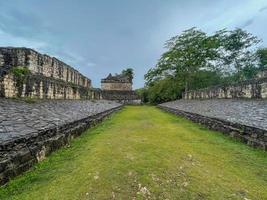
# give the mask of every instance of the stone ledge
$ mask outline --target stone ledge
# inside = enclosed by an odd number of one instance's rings
[[[84,131],[93,126],[101,122],[103,119],[122,108],[122,105],[116,107],[83,119],[74,122],[49,129],[41,131],[30,136],[11,141],[8,141],[0,145],[0,150],[1,154],[0,159],[0,185],[7,183],[10,179],[21,174],[29,169],[36,163],[43,160],[47,156],[53,152],[61,147],[67,145],[74,138],[81,135]]]
[[[176,109],[161,105],[158,105],[159,108],[179,116],[185,117],[185,118],[197,123],[201,124],[212,130],[219,131],[230,136],[231,137],[236,139],[250,146],[262,149],[266,151],[267,151],[267,132],[266,130],[250,126],[242,125],[243,124],[234,123],[224,120],[205,116],[194,113],[184,111]]]

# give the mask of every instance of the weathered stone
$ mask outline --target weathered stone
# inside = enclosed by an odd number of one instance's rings
[[[267,77],[262,77],[259,79],[253,79],[241,82],[235,84],[220,86],[216,86],[203,89],[189,91],[183,94],[183,99],[189,99],[187,100],[194,99],[221,99],[244,98],[248,99],[255,98],[261,99],[263,98],[267,98]]]
[[[18,175],[27,170],[35,163],[41,161],[52,152],[69,143],[71,139],[78,136],[87,129],[102,121],[104,117],[105,117],[121,108],[121,104],[111,101],[102,100],[98,101],[80,100],[57,100],[43,101],[32,104],[17,100],[3,99],[0,98],[0,115],[5,116],[5,120],[0,122],[0,126],[7,131],[0,134],[0,184],[4,184],[11,178]]]
[[[108,100],[114,100],[118,101],[122,103],[136,104],[140,104],[141,102],[140,98],[136,93],[136,92],[132,90],[132,83],[130,79],[126,76],[121,74],[113,76],[110,73],[106,78],[101,80],[101,90],[102,88],[101,94],[102,98]]]
[[[247,143],[249,145],[267,150],[267,143],[266,139],[267,131],[267,100],[252,100],[230,99],[214,99],[212,100],[179,100],[162,104],[158,106],[165,110],[173,113],[179,115],[183,116],[193,121],[204,125],[213,130],[219,131],[228,134],[232,137],[236,138],[243,142]]]
[[[110,73],[107,77],[101,80],[101,89],[103,90],[120,91],[131,91],[132,89],[132,83],[128,76],[122,75],[123,74],[112,76]]]
[[[82,75],[75,69],[53,57],[41,54],[31,49],[25,48],[0,48],[0,97],[25,97],[45,99],[90,99],[94,90],[91,89],[91,80]],[[23,81],[19,81],[17,77],[12,74],[12,69],[17,67],[26,67],[30,73],[26,75]]]

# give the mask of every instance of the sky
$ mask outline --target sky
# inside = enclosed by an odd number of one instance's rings
[[[212,33],[217,30],[225,28],[229,29],[240,28],[244,29],[259,37],[262,41],[261,46],[267,48],[267,0],[143,0],[30,0],[0,0],[0,46],[28,47],[57,58],[77,69],[91,79],[94,87],[100,87],[100,80],[110,73],[119,73],[128,66],[135,70],[134,88],[141,88],[144,84],[144,75],[150,68],[154,67],[164,50],[164,43],[171,37],[179,34],[183,31],[192,27],[197,27],[208,33]]]

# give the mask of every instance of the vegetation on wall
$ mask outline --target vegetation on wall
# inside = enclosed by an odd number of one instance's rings
[[[256,51],[255,48],[260,41],[257,37],[241,29],[230,30],[219,30],[213,34],[209,35],[201,30],[195,28],[191,28],[172,38],[166,42],[165,47],[167,50],[161,57],[155,67],[150,69],[145,76],[146,86],[140,91],[147,96],[142,98],[151,103],[159,103],[175,99],[181,97],[182,92],[194,89],[198,89],[220,84],[235,82],[253,78],[260,69],[260,66],[266,66],[267,61],[266,57],[266,49]]]
[[[11,73],[14,77],[16,81],[16,86],[18,90],[18,96],[21,96],[23,88],[23,84],[24,84],[27,78],[30,74],[31,73],[29,69],[27,67],[19,66],[17,67],[15,67],[11,69]]]
[[[257,51],[257,55],[259,59],[259,67],[263,70],[267,69],[267,48],[261,48],[263,49],[258,49]]]

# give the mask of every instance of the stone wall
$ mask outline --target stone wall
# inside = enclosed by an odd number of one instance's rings
[[[180,104],[179,101],[172,105],[172,102],[159,105],[159,108],[174,114],[180,116],[184,117],[192,121],[203,125],[212,130],[219,131],[232,137],[250,146],[267,150],[267,129],[256,125],[250,125],[236,122],[231,120],[231,118],[219,118],[215,116],[210,116],[202,114],[197,113],[191,108],[195,105],[189,105],[188,106],[186,102],[185,105],[177,106],[174,104]],[[259,109],[254,112],[261,112]],[[201,101],[199,101],[200,107],[201,105]],[[184,108],[188,108],[185,112]],[[225,101],[230,101],[229,99]],[[234,116],[231,117],[234,118]]]
[[[91,80],[87,78],[68,65],[57,59],[46,55],[41,54],[31,49],[25,48],[0,48],[0,97],[26,97],[46,99],[71,99],[92,98],[94,91],[91,91]],[[22,67],[28,69],[29,73],[24,77],[23,82],[18,80],[13,71],[16,67]]]
[[[26,103],[20,100],[4,99],[0,99],[0,181],[0,185],[4,184],[14,177],[28,170],[36,163],[42,160],[52,152],[68,144],[75,137],[79,136],[84,131],[102,121],[103,119],[121,108],[121,104],[114,102],[102,100],[98,101],[82,100],[58,100],[42,101],[32,104]]]
[[[139,97],[135,92],[136,91],[128,91],[110,90],[103,90],[101,93],[102,98],[108,100],[112,100],[117,101],[121,103],[128,104],[139,104],[141,103],[141,99]]]
[[[188,91],[189,92],[183,94],[183,99],[200,99],[225,98],[256,98],[262,99],[263,98],[267,98],[267,77],[262,77],[264,78],[249,80],[234,84],[231,85],[219,86],[212,87],[198,90]]]
[[[131,91],[132,89],[132,84],[130,83],[115,83],[105,82],[101,82],[101,86],[102,90],[110,90],[115,91],[113,90],[122,91]]]

